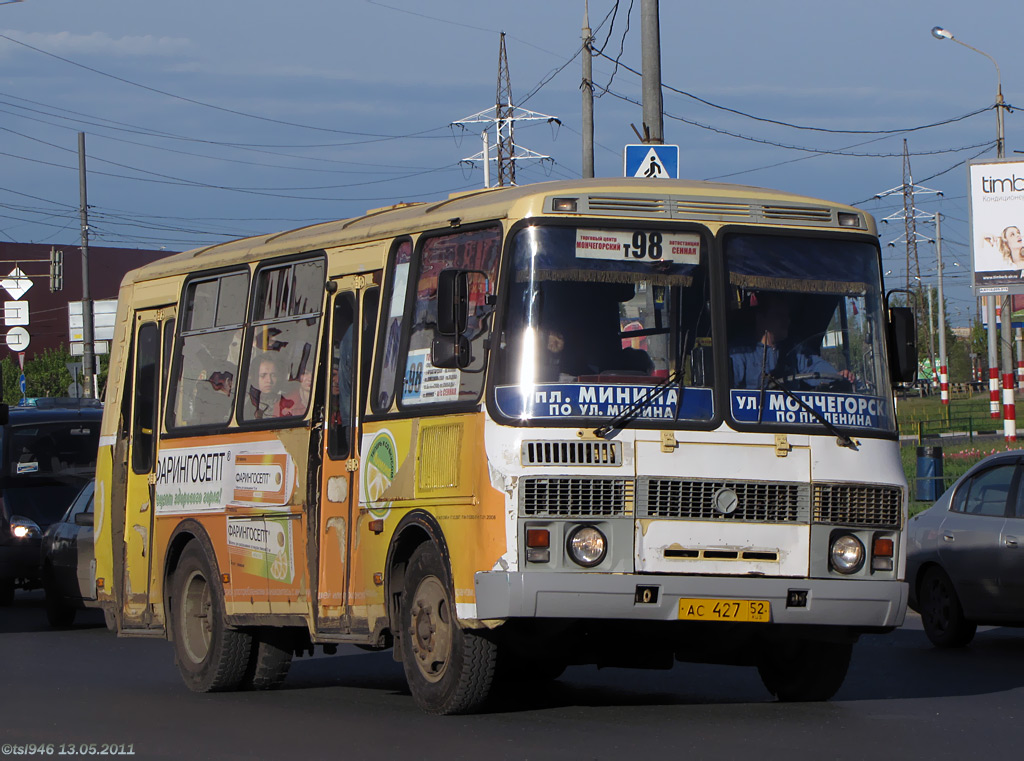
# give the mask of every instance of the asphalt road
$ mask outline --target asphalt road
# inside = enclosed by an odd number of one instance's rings
[[[969,649],[943,652],[930,647],[914,614],[895,634],[861,638],[846,683],[832,702],[813,704],[779,704],[766,693],[754,669],[682,664],[667,672],[571,667],[557,683],[504,697],[488,714],[465,717],[429,717],[418,712],[406,690],[401,668],[390,655],[343,647],[336,655],[297,659],[283,688],[275,692],[196,695],[188,692],[176,671],[170,644],[161,640],[119,639],[106,630],[97,611],[83,613],[72,630],[54,631],[47,626],[40,593],[19,594],[13,607],[0,609],[0,761],[12,757],[8,745],[53,743],[56,757],[62,746],[130,746],[137,759],[503,759],[706,759],[754,757],[760,759],[965,759],[980,756],[1019,758],[1024,701],[1024,630],[983,628]]]

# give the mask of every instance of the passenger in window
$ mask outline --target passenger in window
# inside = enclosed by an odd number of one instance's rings
[[[260,358],[255,362],[248,394],[249,414],[246,418],[253,419],[273,418],[279,413],[281,396],[278,390],[278,381],[279,373],[276,359],[268,355]]]
[[[312,371],[304,370],[299,373],[298,388],[281,396],[276,413],[280,417],[303,416],[309,406],[311,395],[313,376]]]

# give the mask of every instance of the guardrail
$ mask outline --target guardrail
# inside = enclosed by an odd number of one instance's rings
[[[901,437],[908,436],[913,436],[919,443],[924,439],[960,434],[967,436],[972,440],[975,435],[997,433],[1002,432],[1002,420],[980,415],[950,415],[940,418],[912,421],[898,424]]]

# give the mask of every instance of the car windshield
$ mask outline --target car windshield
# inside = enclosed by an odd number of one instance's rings
[[[700,233],[646,228],[626,229],[531,226],[517,232],[512,243],[512,268],[498,353],[500,361],[493,399],[500,415],[517,420],[569,418],[608,419],[645,400],[638,418],[706,420],[713,416],[712,342],[706,244]]]
[[[730,288],[727,319],[731,415],[737,423],[792,423],[820,428],[819,415],[834,426],[893,431],[894,420],[889,399],[877,247],[866,242],[798,237],[738,234],[725,237],[724,247]]]

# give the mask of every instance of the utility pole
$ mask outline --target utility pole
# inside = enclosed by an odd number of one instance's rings
[[[658,0],[642,0],[641,9],[643,121],[645,143],[664,144],[663,123],[663,106],[661,82],[660,29]]]
[[[581,85],[582,99],[582,177],[587,178],[594,178],[594,105],[592,67],[592,61],[593,35],[589,24],[588,3],[585,1],[585,7],[582,31],[582,81]]]
[[[95,369],[93,311],[89,282],[88,249],[89,240],[86,180],[85,132],[78,132],[78,141],[80,192],[80,209],[82,265],[82,305],[83,327],[83,397],[88,398],[95,397],[94,386]]]
[[[941,213],[935,213],[936,237],[936,250],[938,273],[938,292],[939,310],[938,321],[939,343],[939,376],[941,401],[943,405],[949,405],[948,372],[946,346],[945,310],[943,286],[942,243],[941,230]]]

